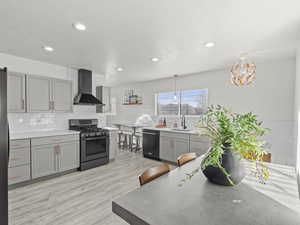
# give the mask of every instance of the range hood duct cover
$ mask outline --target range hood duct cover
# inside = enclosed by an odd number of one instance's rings
[[[83,69],[79,69],[78,72],[78,94],[75,96],[74,101],[74,105],[104,105],[101,101],[94,96],[93,97],[92,90],[92,71],[87,70]]]

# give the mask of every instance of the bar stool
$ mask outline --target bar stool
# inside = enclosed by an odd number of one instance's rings
[[[170,169],[169,165],[167,164],[162,164],[162,165],[155,167],[153,167],[147,170],[139,176],[139,181],[141,186],[165,174],[169,173]]]
[[[142,143],[141,141],[142,137],[142,133],[140,132],[136,132],[134,136],[135,140],[134,146],[135,150],[135,152],[137,152],[141,150],[142,148],[141,143]]]
[[[121,134],[122,140],[122,149],[130,149],[131,151],[132,146],[131,148],[132,144],[132,133],[129,131],[122,131],[122,136]]]
[[[187,153],[182,155],[178,157],[177,162],[177,163],[179,167],[197,158],[197,154],[193,152],[189,153]]]

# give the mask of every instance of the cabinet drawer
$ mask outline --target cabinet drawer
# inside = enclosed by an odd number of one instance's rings
[[[21,182],[26,181],[31,179],[30,172],[30,165],[23,165],[25,166],[20,166],[8,169],[8,185],[9,185]]]
[[[160,136],[165,137],[180,139],[184,139],[188,140],[189,138],[189,134],[184,134],[177,132],[160,132]]]
[[[31,142],[32,146],[45,145],[67,142],[69,142],[79,140],[79,135],[77,134],[73,135],[68,135],[54,136],[39,138],[35,138],[31,139]]]
[[[193,141],[206,143],[210,143],[210,139],[209,138],[205,136],[201,136],[192,134],[191,136],[190,134],[190,140]]]
[[[10,143],[10,147],[11,149],[22,148],[30,148],[30,139],[22,139],[18,140],[11,140]]]
[[[10,167],[14,167],[23,165],[30,164],[30,148],[25,148],[23,149],[13,149],[10,151],[9,166]]]

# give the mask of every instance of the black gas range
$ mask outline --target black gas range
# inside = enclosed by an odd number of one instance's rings
[[[72,130],[80,131],[80,171],[100,166],[109,162],[109,132],[97,127],[98,125],[98,119],[70,119],[69,122],[69,129]]]

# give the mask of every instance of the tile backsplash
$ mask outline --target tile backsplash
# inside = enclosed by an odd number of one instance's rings
[[[92,113],[9,113],[8,115],[10,130],[11,133],[22,132],[40,131],[45,130],[64,130],[68,129],[68,119],[98,119],[99,127],[103,127],[106,126],[106,117],[104,114]]]
[[[176,122],[178,126],[181,126],[181,117],[174,116],[169,116],[163,117],[165,116],[155,116],[157,117],[152,117],[155,124],[158,124],[160,119],[162,119],[166,118],[167,127],[173,127]],[[186,125],[188,129],[192,129],[197,128],[198,122],[199,124],[200,117],[191,117],[187,116],[185,117],[186,123]]]

